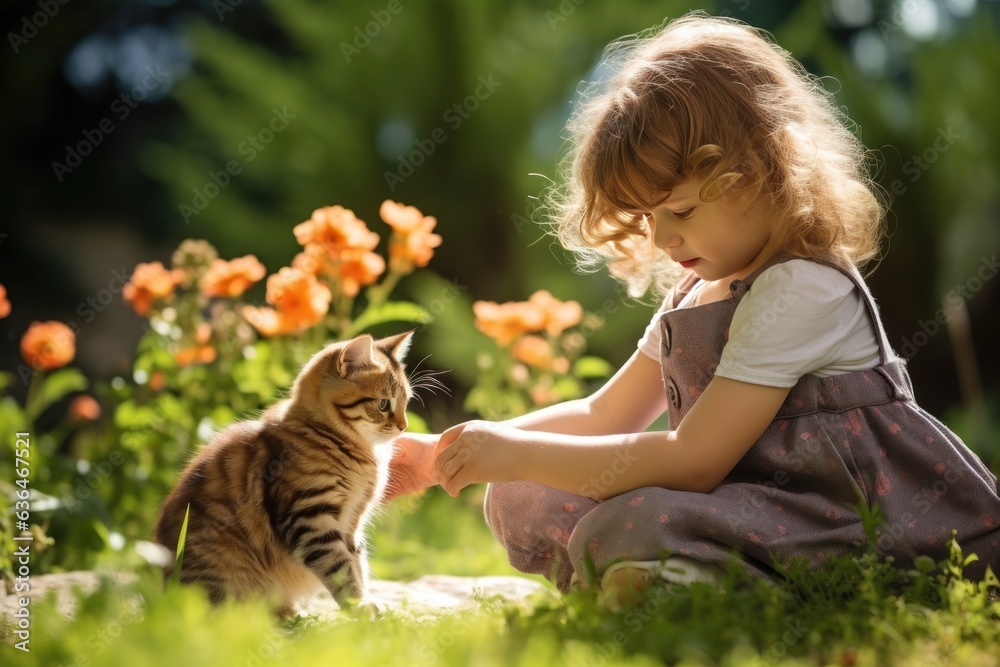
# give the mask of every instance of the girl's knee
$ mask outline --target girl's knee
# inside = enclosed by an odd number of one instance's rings
[[[512,523],[517,523],[519,513],[523,519],[523,508],[525,503],[529,502],[530,490],[524,487],[534,483],[516,482],[492,483],[487,486],[484,504],[484,512],[486,520],[494,535],[499,541],[504,542],[501,536]]]

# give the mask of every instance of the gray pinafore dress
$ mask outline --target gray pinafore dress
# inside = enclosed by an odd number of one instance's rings
[[[488,524],[518,570],[550,576],[562,590],[567,590],[574,570],[583,574],[589,558],[599,573],[618,560],[651,561],[670,553],[723,567],[742,566],[752,575],[775,578],[777,565],[801,557],[818,567],[829,557],[864,553],[868,543],[857,507],[860,502],[881,508],[884,524],[878,529],[877,551],[905,567],[922,554],[941,561],[954,530],[964,553],[976,553],[980,559],[966,568],[967,577],[982,578],[987,564],[1000,573],[1000,500],[996,478],[954,433],[915,403],[905,364],[892,354],[870,293],[861,277],[837,267],[860,289],[879,339],[881,364],[872,369],[825,377],[804,375],[790,392],[771,425],[716,489],[706,494],[646,486],[600,502],[532,482],[522,481],[489,485],[485,507]],[[735,309],[762,270],[793,257],[780,254],[745,279],[732,282],[729,299],[678,310],[676,306],[698,279],[689,273],[674,289],[673,308],[661,317],[661,363],[671,425],[678,424],[715,375]]]

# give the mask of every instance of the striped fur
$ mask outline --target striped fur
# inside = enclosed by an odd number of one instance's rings
[[[294,382],[290,397],[265,411],[258,420],[239,422],[223,431],[193,458],[162,508],[155,527],[155,540],[174,552],[187,506],[191,508],[180,581],[204,586],[213,601],[264,596],[274,600],[282,613],[294,613],[295,601],[324,585],[342,607],[356,601],[370,604],[364,529],[387,481],[392,439],[407,427],[405,409],[412,392],[402,364],[412,332],[378,340],[367,335],[328,346],[309,361]],[[172,566],[164,571],[169,578]]]

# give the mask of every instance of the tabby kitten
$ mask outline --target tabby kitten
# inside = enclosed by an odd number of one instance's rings
[[[379,604],[369,595],[365,533],[366,523],[387,482],[392,439],[407,428],[405,410],[412,392],[402,363],[413,331],[376,341],[369,334],[330,345],[313,356],[296,378],[289,398],[267,409],[258,420],[239,422],[222,431],[194,457],[163,506],[155,527],[155,539],[174,553],[187,506],[191,505],[180,580],[205,586],[213,601],[265,596],[276,600],[280,614],[294,614],[296,601],[325,585],[343,609],[353,601],[375,608]],[[172,564],[165,569],[165,577],[171,576]]]

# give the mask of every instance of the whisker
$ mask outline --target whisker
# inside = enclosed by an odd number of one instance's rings
[[[425,389],[433,394],[442,393],[451,397],[451,390],[439,380],[432,377],[420,378],[416,383],[411,384],[411,388],[415,390]]]
[[[442,393],[451,397],[451,390],[436,377],[450,371],[444,370],[420,369],[420,367],[431,355],[427,355],[418,362],[413,368],[408,375],[408,379],[410,387],[413,392],[412,396],[418,400],[422,406],[426,406],[422,396],[418,392],[424,390],[432,394]]]
[[[415,375],[420,367],[420,366],[432,355],[428,354],[417,362],[410,370],[409,377]]]

